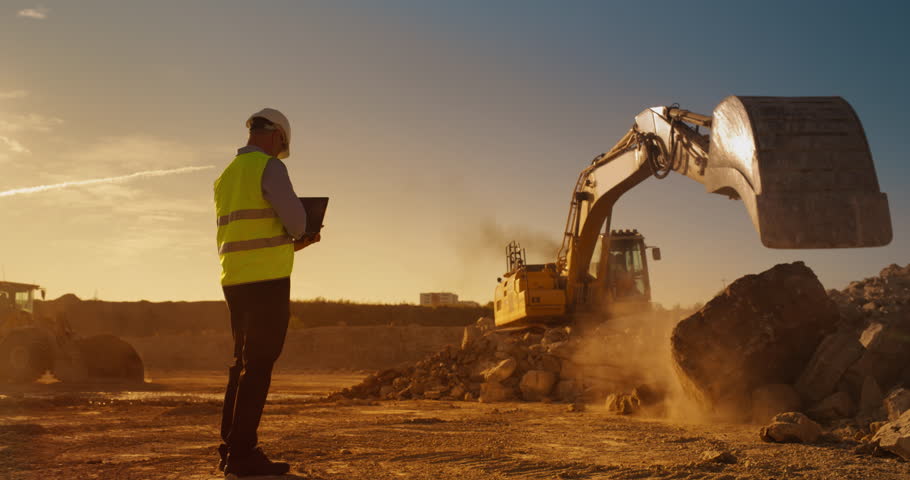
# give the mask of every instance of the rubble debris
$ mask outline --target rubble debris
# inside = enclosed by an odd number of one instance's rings
[[[624,415],[631,414],[637,412],[641,406],[640,399],[636,396],[632,394],[618,393],[609,394],[606,400],[606,407],[609,412]]]
[[[482,384],[479,397],[479,401],[485,403],[493,403],[514,400],[516,396],[514,389],[508,387],[497,381],[487,381]]]
[[[707,450],[702,453],[701,459],[703,463],[737,464],[738,460],[736,456],[730,452],[725,450]]]
[[[910,264],[903,267],[893,264],[880,271],[879,275],[850,283],[846,288],[841,291],[832,290],[828,293],[838,306],[844,319],[857,328],[865,328],[868,324],[870,319],[879,319],[893,313],[906,312],[910,295]]]
[[[679,322],[672,334],[672,351],[674,363],[684,390],[709,410],[717,411],[725,404],[734,406],[748,415],[748,399],[753,389],[763,384],[792,383],[806,365],[823,336],[834,329],[839,318],[839,312],[812,271],[801,262],[780,264],[758,275],[747,275],[737,280],[695,314]],[[736,404],[745,398],[746,405]]]
[[[638,412],[644,407],[649,407],[659,404],[663,399],[663,394],[646,385],[641,385],[631,390],[631,393],[613,393],[607,396],[605,403],[607,410],[612,413],[624,415],[632,414]]]
[[[883,403],[887,413],[889,421],[897,420],[902,414],[910,409],[910,389],[904,388],[897,388],[889,393],[889,395],[884,399]]]
[[[613,366],[605,370],[599,359],[577,355],[583,346],[595,345],[599,349],[609,344],[611,349],[608,355],[619,356],[637,334],[626,332],[611,332],[612,337],[590,332],[582,339],[566,326],[512,334],[496,332],[488,319],[479,319],[477,324],[466,328],[460,346],[449,347],[414,364],[378,372],[368,377],[359,384],[332,395],[329,399],[351,398],[399,400],[408,399],[430,399],[492,402],[517,401],[602,402],[611,392],[631,392],[643,406],[662,400],[661,388],[642,386],[642,380],[624,369]]]
[[[464,330],[461,346],[462,350],[467,349],[477,338],[481,336],[482,333],[480,328],[476,326],[467,326]]]
[[[486,382],[502,382],[511,376],[516,370],[518,365],[514,358],[509,357],[503,360],[489,369],[485,370],[482,374]]]
[[[761,429],[760,434],[760,438],[766,442],[791,443],[813,443],[818,440],[822,433],[821,426],[803,414],[798,412],[786,412],[775,416],[772,420],[771,424]]]
[[[880,428],[873,437],[871,443],[877,447],[899,456],[905,460],[910,460],[910,411],[906,411],[896,420],[887,423]]]
[[[770,384],[763,385],[753,390],[751,397],[752,412],[751,417],[753,423],[758,424],[767,424],[776,414],[793,411],[800,411],[802,404],[800,397],[794,387],[788,384]]]
[[[864,351],[864,347],[853,333],[846,331],[839,331],[825,337],[815,351],[808,364],[795,383],[795,388],[808,403],[817,403],[833,393],[842,376],[852,364],[858,360]]]

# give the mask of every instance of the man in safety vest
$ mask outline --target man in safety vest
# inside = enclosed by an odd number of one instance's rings
[[[246,125],[249,129],[249,140],[214,184],[217,221],[217,241],[222,269],[221,282],[230,314],[234,346],[234,362],[229,371],[221,424],[220,469],[237,476],[280,475],[290,471],[287,463],[270,461],[258,446],[257,432],[270,384],[272,368],[282,350],[289,321],[290,283],[294,252],[320,240],[318,235],[306,235],[306,212],[294,191],[285,165],[280,159],[288,158],[291,130],[287,118],[277,110],[266,108],[248,117]]]

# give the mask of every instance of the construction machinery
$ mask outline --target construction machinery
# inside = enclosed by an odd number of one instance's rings
[[[53,320],[35,315],[35,293],[39,291],[43,300],[46,291],[37,285],[0,281],[0,381],[20,383],[35,381],[48,371],[58,379],[67,382],[105,381],[144,382],[144,368],[141,358],[132,346],[118,337],[111,335],[98,335],[82,338],[75,335],[66,320],[61,317]]]
[[[865,132],[853,108],[841,97],[761,97],[729,96],[718,105],[711,116],[697,114],[674,105],[650,108],[637,115],[632,127],[609,152],[597,156],[579,175],[572,197],[562,245],[553,263],[527,265],[523,251],[515,242],[507,248],[508,267],[495,290],[494,309],[496,327],[507,328],[575,322],[589,314],[598,317],[639,310],[651,303],[645,240],[637,231],[610,231],[614,204],[623,194],[652,176],[662,180],[674,171],[704,185],[706,191],[742,201],[764,246],[771,248],[792,249],[873,247],[891,243],[892,231],[887,198],[879,186]],[[660,258],[659,248],[653,250],[655,260]]]

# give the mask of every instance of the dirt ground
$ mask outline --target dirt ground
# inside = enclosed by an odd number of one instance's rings
[[[910,462],[854,454],[851,444],[785,445],[761,443],[754,425],[703,425],[616,416],[596,407],[569,413],[567,405],[519,403],[490,404],[432,401],[326,403],[313,399],[357,382],[364,376],[356,373],[277,373],[259,434],[268,454],[291,462],[297,475],[284,478],[347,479],[709,479],[910,479]],[[59,384],[36,384],[25,387],[0,387],[0,480],[35,479],[212,479],[221,477],[215,470],[222,383],[227,372],[150,372],[151,383],[137,387],[70,386]],[[701,461],[704,453],[711,450],[730,452],[736,459],[730,464]]]

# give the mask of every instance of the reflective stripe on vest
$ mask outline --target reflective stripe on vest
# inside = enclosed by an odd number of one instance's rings
[[[276,236],[277,237],[254,239],[250,240],[227,242],[223,243],[218,251],[222,254],[264,248],[274,247],[294,243],[294,239],[285,233],[284,235]]]
[[[277,217],[277,211],[276,213],[272,207],[262,209],[250,209],[233,211],[230,214],[219,217],[216,222],[217,226],[223,226],[235,220],[269,218],[273,218]]]
[[[262,175],[270,156],[260,151],[252,151],[238,155],[215,182],[215,197],[218,251],[222,267],[221,285],[235,285],[288,277],[293,269],[293,239],[288,235],[276,213],[262,194]]]

